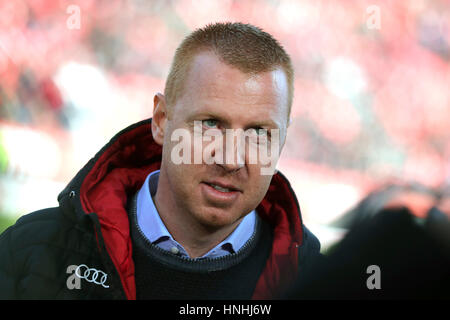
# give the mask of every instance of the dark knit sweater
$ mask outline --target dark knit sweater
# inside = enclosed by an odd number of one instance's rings
[[[271,250],[273,234],[270,226],[261,219],[257,219],[256,227],[252,236],[242,248],[235,253],[217,258],[210,258],[192,259],[176,255],[164,250],[153,244],[144,236],[137,223],[136,212],[136,195],[129,205],[130,226],[133,248],[133,258],[135,265],[136,293],[138,299],[250,299]]]

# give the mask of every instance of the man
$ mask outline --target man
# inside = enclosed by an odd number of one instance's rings
[[[155,94],[153,118],[135,124],[121,131],[86,164],[59,196],[59,207],[42,210],[23,217],[3,234],[0,241],[0,274],[1,298],[138,299],[276,299],[302,272],[302,267],[319,254],[320,244],[302,223],[298,202],[286,178],[279,173],[267,173],[267,161],[251,159],[252,151],[271,147],[271,168],[285,143],[293,94],[293,70],[289,56],[272,36],[253,26],[236,23],[217,23],[195,31],[185,39],[176,52],[163,94]],[[225,134],[232,133],[231,139],[217,139]],[[185,139],[176,139],[181,131]]]

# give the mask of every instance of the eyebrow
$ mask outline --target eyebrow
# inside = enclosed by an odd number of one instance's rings
[[[187,118],[189,122],[196,120],[198,118],[203,118],[208,119],[210,118],[215,119],[227,125],[230,125],[230,121],[224,117],[216,113],[207,111],[196,113],[195,113],[191,115]],[[253,121],[247,124],[246,125],[244,129],[251,128],[261,127],[262,128],[270,128],[281,129],[279,125],[274,121],[270,119],[269,120]]]
[[[280,127],[275,121],[271,120],[266,120],[268,121],[257,121],[250,124],[249,127],[259,127],[263,128],[266,127],[280,129]]]

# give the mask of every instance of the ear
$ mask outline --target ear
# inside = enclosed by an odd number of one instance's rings
[[[162,93],[157,93],[154,97],[154,103],[153,116],[151,124],[152,135],[155,142],[162,146],[164,139],[164,135],[168,118],[168,115],[165,97]]]
[[[289,116],[287,123],[285,135],[280,148],[280,152],[281,154],[281,150],[284,148],[285,142],[286,144],[288,130],[292,123],[292,118]]]

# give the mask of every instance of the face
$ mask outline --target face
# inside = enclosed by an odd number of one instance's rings
[[[246,74],[221,62],[213,53],[199,53],[193,60],[185,82],[184,91],[174,106],[167,106],[163,95],[155,95],[155,107],[152,124],[152,130],[155,141],[163,145],[162,164],[158,187],[159,202],[182,220],[210,228],[220,228],[235,225],[258,205],[266,193],[273,175],[261,174],[262,163],[249,161],[249,148],[255,148],[257,142],[246,139],[245,148],[238,148],[237,137],[232,148],[223,134],[223,159],[232,152],[234,161],[217,161],[212,164],[209,157],[214,157],[217,153],[215,148],[209,148],[207,155],[203,155],[201,163],[194,163],[194,155],[198,148],[207,149],[210,142],[195,143],[195,130],[201,128],[203,132],[210,129],[216,132],[224,132],[228,129],[257,133],[267,145],[271,144],[270,129],[279,129],[279,140],[278,156],[285,141],[288,119],[288,88],[285,73],[280,69],[255,75]],[[174,132],[182,130],[188,134],[191,142],[191,163],[176,164],[173,160],[173,150],[179,145],[179,140],[172,141]],[[265,136],[265,129],[269,134]]]

